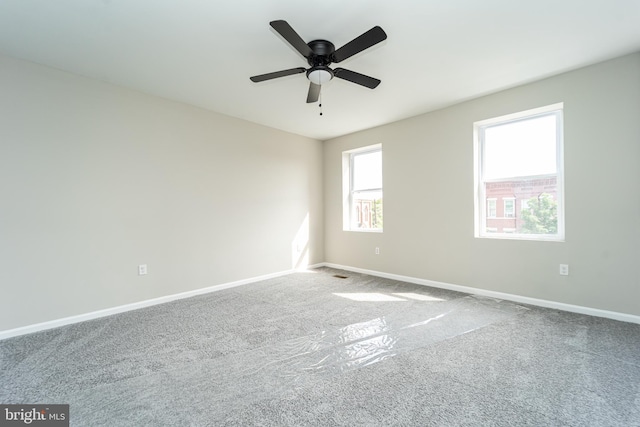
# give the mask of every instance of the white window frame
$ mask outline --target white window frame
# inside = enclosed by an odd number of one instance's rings
[[[353,193],[354,195],[353,184],[354,180],[353,174],[354,170],[353,163],[354,155],[366,154],[379,151],[382,153],[382,144],[376,144],[342,152],[343,202],[343,231],[352,231],[372,233],[382,233],[384,228],[375,228],[377,229],[352,227],[353,221],[352,221]],[[383,175],[383,180],[382,187],[363,190],[357,192],[372,191],[379,191],[383,195],[384,179]],[[383,203],[383,212],[384,210],[384,201]]]
[[[474,205],[474,237],[481,238],[531,240],[563,242],[565,238],[564,181],[564,174],[563,107],[563,103],[555,104],[480,121],[474,123],[474,192],[475,196]],[[487,207],[485,189],[485,182],[496,182],[496,180],[491,181],[483,179],[484,157],[484,130],[491,127],[553,114],[556,118],[556,157],[557,187],[556,191],[557,201],[557,219],[558,223],[557,234],[551,235],[512,233],[501,233],[491,232],[487,227]],[[533,179],[547,177],[543,176],[509,177],[502,180]],[[514,205],[514,213],[517,217],[517,209]]]

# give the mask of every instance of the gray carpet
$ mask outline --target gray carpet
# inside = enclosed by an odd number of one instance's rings
[[[222,425],[365,426],[640,426],[640,325],[550,310],[346,272],[322,268],[56,329],[0,341],[0,403],[69,403],[71,426],[217,426]]]

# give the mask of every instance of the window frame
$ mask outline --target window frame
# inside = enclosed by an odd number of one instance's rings
[[[565,242],[564,175],[564,123],[563,118],[564,102],[554,104],[475,122],[473,126],[474,160],[474,237],[481,238]],[[556,173],[536,176],[515,176],[499,179],[484,179],[485,158],[484,153],[484,138],[485,130],[492,127],[534,119],[546,116],[556,116]],[[498,233],[489,231],[487,225],[488,212],[486,193],[486,183],[493,182],[521,180],[530,180],[556,176],[557,226],[557,233],[552,235],[516,233]],[[514,218],[518,217],[518,209],[514,201]]]
[[[354,166],[354,158],[359,155],[371,154],[378,151],[382,154],[383,152],[381,143],[379,143],[359,148],[345,151],[342,153],[343,159],[343,231],[350,231],[372,233],[382,233],[384,228],[361,228],[353,227],[353,206],[354,194],[376,191],[379,191],[382,196],[383,201],[383,195],[384,182],[382,182],[382,187],[378,188],[372,188],[353,190],[355,169]],[[380,173],[383,181],[384,181],[383,172],[381,169]],[[382,209],[384,210],[384,201]],[[359,214],[364,215],[362,211]]]

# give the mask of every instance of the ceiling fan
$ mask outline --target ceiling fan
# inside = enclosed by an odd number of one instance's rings
[[[252,82],[260,82],[286,76],[305,72],[310,84],[306,103],[318,102],[321,85],[335,77],[373,89],[379,85],[381,81],[377,79],[352,71],[342,68],[330,69],[329,64],[338,63],[385,40],[387,36],[380,26],[376,26],[336,50],[334,44],[326,40],[316,40],[306,43],[285,20],[275,20],[269,24],[293,47],[306,58],[310,68],[307,69],[300,67],[249,77]]]

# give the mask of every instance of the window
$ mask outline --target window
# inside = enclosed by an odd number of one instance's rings
[[[563,241],[564,237],[563,150],[562,103],[474,123],[475,187],[475,237],[482,237]],[[496,212],[497,199],[503,199],[502,212]]]
[[[343,230],[382,232],[383,207],[382,186],[382,146],[379,144],[359,149],[343,152],[343,193],[344,197],[343,212]]]
[[[490,218],[496,218],[497,214],[497,206],[495,197],[490,199],[487,199],[487,217]]]
[[[504,198],[504,217],[507,218],[514,218],[515,216],[515,198]]]

